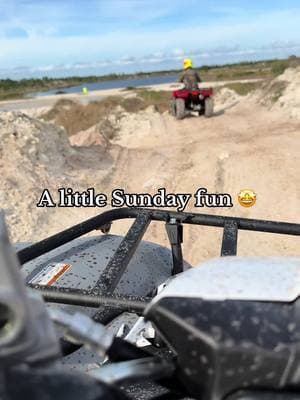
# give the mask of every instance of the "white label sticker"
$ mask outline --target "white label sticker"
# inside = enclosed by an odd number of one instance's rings
[[[35,285],[50,286],[54,284],[64,273],[68,271],[71,267],[69,264],[57,263],[55,264],[50,264],[48,265],[29,281],[29,283]]]

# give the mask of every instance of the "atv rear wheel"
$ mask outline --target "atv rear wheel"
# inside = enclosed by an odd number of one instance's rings
[[[173,99],[172,100],[170,104],[170,110],[171,116],[172,114],[175,118],[176,116],[176,100],[175,98]]]
[[[212,116],[213,114],[214,105],[213,100],[211,97],[207,97],[205,100],[204,115],[208,118]]]
[[[178,119],[183,119],[185,116],[185,103],[184,99],[177,98],[175,103],[175,107],[176,117]]]

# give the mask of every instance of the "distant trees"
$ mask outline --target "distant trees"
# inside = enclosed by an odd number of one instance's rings
[[[156,75],[165,75],[176,74],[180,71],[178,70],[167,70],[151,72],[139,72],[132,74],[121,74],[113,73],[103,76],[99,76],[95,75],[84,77],[73,76],[64,78],[52,78],[45,76],[39,79],[34,78],[15,80],[9,78],[0,80],[0,99],[18,98],[22,97],[26,94],[39,91],[45,91],[51,89],[62,89],[68,87],[90,83],[129,79],[158,76]],[[211,78],[223,79],[224,78],[259,77],[276,76],[284,72],[286,68],[300,65],[300,58],[295,55],[291,55],[287,60],[280,60],[277,59],[260,61],[245,61],[233,64],[217,65],[204,65],[199,67],[200,70]]]

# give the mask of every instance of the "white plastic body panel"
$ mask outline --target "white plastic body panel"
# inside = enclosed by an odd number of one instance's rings
[[[211,300],[241,300],[264,301],[290,302],[295,300],[300,294],[300,257],[285,257],[281,258],[265,257],[225,257],[205,262],[198,266],[184,272],[170,280],[165,287],[153,300],[153,303],[164,297],[177,297],[200,298]]]

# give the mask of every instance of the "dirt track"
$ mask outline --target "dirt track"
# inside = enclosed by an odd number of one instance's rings
[[[200,187],[206,187],[209,193],[224,192],[232,194],[234,207],[230,209],[194,208],[192,200],[186,211],[196,211],[209,214],[219,214],[299,223],[300,207],[300,194],[299,173],[300,167],[299,134],[300,122],[258,105],[256,99],[247,98],[227,105],[218,104],[213,118],[192,117],[179,122],[167,113],[162,115],[151,110],[129,117],[125,120],[119,137],[112,142],[105,152],[99,148],[87,149],[67,155],[68,170],[61,173],[57,171],[38,181],[36,177],[23,182],[21,175],[18,191],[7,206],[10,210],[12,235],[17,240],[38,240],[103,211],[103,209],[75,208],[36,209],[34,202],[45,185],[55,191],[60,186],[70,186],[77,190],[83,190],[92,186],[100,193],[108,193],[118,187],[130,193],[156,192],[158,188],[165,187],[169,193],[194,193]],[[299,237],[243,232],[239,236],[239,255],[299,255]],[[186,259],[194,265],[206,259],[219,255],[222,231],[214,228],[186,226],[184,233],[184,254]],[[243,188],[252,188],[257,194],[257,204],[249,209],[242,208],[237,201],[237,193]],[[146,239],[167,245],[166,235],[163,224],[152,223]],[[130,223],[118,222],[113,225],[112,233],[123,234]],[[45,176],[45,169],[41,168],[35,175]],[[11,164],[12,176],[16,177]]]
[[[112,171],[96,184],[99,192],[109,193],[116,188],[123,188],[127,193],[156,192],[158,188],[165,187],[169,193],[194,193],[200,187],[206,187],[209,193],[229,193],[233,196],[234,205],[233,209],[195,209],[192,200],[187,210],[213,214],[219,214],[293,222],[300,222],[297,218],[300,214],[300,189],[298,175],[300,169],[299,148],[299,123],[287,120],[248,101],[225,110],[221,108],[212,119],[193,117],[178,122],[170,115],[151,114],[138,129],[139,124],[135,125],[134,134],[124,132],[111,148],[110,154],[115,163]],[[299,239],[280,235],[260,234],[249,232],[241,232],[240,237],[239,255],[266,255],[299,254]],[[221,230],[212,228],[187,226],[185,230],[184,253],[190,263],[196,264],[201,260],[219,255],[221,236]],[[72,220],[76,215],[76,221],[91,215],[90,210],[62,210],[56,210],[60,217],[54,219],[59,222],[55,229],[60,229]],[[257,194],[257,203],[252,209],[244,209],[237,203],[237,194],[243,188],[252,188]],[[145,238],[167,244],[163,224],[153,223]],[[129,224],[123,222],[114,224],[113,232],[122,233]]]
[[[205,187],[209,192],[230,193],[234,199],[233,209],[196,209],[190,206],[187,210],[213,214],[221,214],[255,218],[279,220],[290,222],[300,222],[297,218],[300,213],[300,188],[298,174],[300,169],[299,146],[299,123],[285,120],[247,101],[226,110],[220,110],[215,117],[208,119],[193,117],[180,121],[174,120],[170,115],[156,116],[151,120],[148,132],[141,131],[134,135],[123,137],[119,142],[123,147],[119,150],[117,164],[106,191],[118,187],[124,187],[130,192],[156,191],[160,187],[166,187],[169,192],[193,193],[200,187]],[[240,236],[240,254],[272,255],[291,254],[299,254],[299,242],[297,238],[242,232]],[[188,226],[185,230],[185,254],[190,262],[196,263],[205,258],[219,255],[221,234],[218,229],[193,227]],[[252,209],[244,209],[237,203],[237,194],[243,188],[252,188],[257,194],[257,203]],[[155,223],[147,235],[148,239],[157,239],[161,242],[164,231]]]

